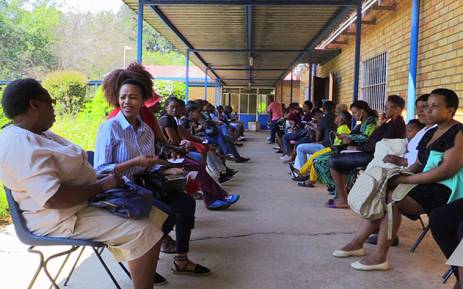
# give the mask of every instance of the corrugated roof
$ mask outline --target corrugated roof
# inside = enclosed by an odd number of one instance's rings
[[[195,49],[194,53],[190,53],[190,58],[200,69],[205,70],[206,66],[214,68],[232,68],[236,70],[215,70],[208,75],[214,79],[218,76],[225,85],[240,85],[247,86],[251,77],[253,85],[272,86],[280,79],[284,78],[291,68],[300,63],[323,63],[338,54],[339,50],[314,50],[315,45],[321,40],[321,32],[330,32],[329,28],[333,29],[353,10],[349,6],[343,5],[338,6],[320,5],[257,5],[250,8],[246,5],[189,5],[185,4],[179,5],[162,4],[158,5],[144,5],[144,19],[180,51],[185,53],[189,46]],[[138,11],[138,0],[123,0],[133,11]],[[249,58],[250,54],[247,50],[250,43],[252,47],[253,64],[251,73],[249,69]],[[205,51],[200,49],[234,49],[242,51]],[[252,41],[248,44],[248,23],[252,23],[251,29]],[[164,4],[170,1],[156,1]],[[281,53],[274,50],[287,50]],[[302,54],[308,48],[310,52]],[[208,1],[216,3],[221,1]]]

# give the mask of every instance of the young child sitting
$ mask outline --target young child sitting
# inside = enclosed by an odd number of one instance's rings
[[[334,139],[332,147],[327,147],[323,149],[312,154],[308,161],[303,165],[299,171],[300,175],[303,176],[304,181],[297,184],[300,186],[309,187],[313,187],[318,180],[318,176],[315,169],[312,164],[315,159],[324,155],[332,152],[333,148],[335,148],[342,145],[343,143],[342,139],[339,138],[338,135],[345,134],[350,134],[351,130],[350,130],[349,126],[352,120],[352,117],[350,113],[346,111],[343,111],[336,114],[335,123],[337,125],[336,136]],[[306,175],[309,173],[309,176]]]

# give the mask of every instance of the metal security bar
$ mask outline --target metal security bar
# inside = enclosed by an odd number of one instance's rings
[[[386,97],[387,81],[387,64],[388,60],[387,53],[382,54],[377,56],[369,59],[363,62],[361,66],[361,98],[365,101],[369,103],[370,107],[380,112],[384,112],[384,105]]]

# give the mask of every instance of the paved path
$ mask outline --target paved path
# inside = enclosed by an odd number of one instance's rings
[[[391,288],[421,289],[452,288],[441,283],[440,276],[445,270],[444,259],[430,236],[426,238],[415,254],[409,253],[409,248],[420,232],[418,222],[405,221],[400,233],[401,241],[400,247],[391,249],[390,260],[394,269],[385,273],[367,273],[353,271],[349,265],[356,258],[340,260],[331,257],[331,252],[351,238],[360,221],[351,211],[327,209],[323,206],[327,196],[323,188],[305,189],[299,187],[289,179],[287,166],[282,164],[270,145],[265,145],[263,133],[248,133],[249,140],[241,150],[243,155],[251,157],[251,163],[233,165],[241,170],[234,180],[227,183],[226,188],[232,193],[241,193],[241,201],[231,209],[221,212],[206,211],[202,203],[198,203],[197,224],[192,237],[191,258],[210,268],[214,272],[208,277],[177,276],[169,272],[173,256],[161,255],[158,271],[170,281],[162,288],[203,289],[215,288],[226,289],[352,289]],[[9,233],[0,233],[0,288],[10,289],[25,288],[37,261],[36,257],[27,253],[8,227]],[[87,250],[68,287],[72,289],[99,289],[114,288],[93,255]],[[130,282],[110,259],[110,264],[124,288],[130,288]],[[42,281],[37,288],[48,288]],[[372,246],[367,246],[368,251],[372,251]]]

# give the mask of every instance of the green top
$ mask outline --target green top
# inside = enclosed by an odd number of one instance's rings
[[[350,128],[345,124],[338,127],[336,132],[338,133],[336,134],[350,134],[351,132]],[[333,144],[336,146],[342,145],[343,140],[337,137],[336,137]]]
[[[463,197],[463,168],[461,168],[453,177],[437,182],[448,187],[452,192],[449,198],[448,203],[454,201]],[[443,159],[444,153],[432,150],[430,154],[423,172],[431,171],[430,170],[437,167],[441,164]]]
[[[360,131],[351,134],[347,137],[350,139],[354,142],[358,144],[364,143],[368,141],[369,137],[372,135],[376,128],[377,118],[373,116],[370,116],[364,121],[360,124]]]

